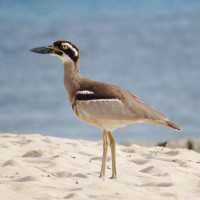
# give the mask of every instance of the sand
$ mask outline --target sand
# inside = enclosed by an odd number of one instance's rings
[[[102,151],[102,141],[97,142],[93,142],[82,140],[76,140],[37,135],[39,134],[26,135],[8,134],[0,134],[0,200],[53,200],[62,199],[91,200],[95,199],[100,200],[118,199],[129,200],[172,200],[176,199],[185,200],[200,200],[200,154],[191,150],[174,148],[173,149],[162,147],[143,147],[136,145],[132,145],[128,147],[121,145],[116,146],[118,178],[114,180],[109,178],[111,175],[111,162],[110,151],[108,156],[106,176],[104,179],[98,178],[100,172]]]

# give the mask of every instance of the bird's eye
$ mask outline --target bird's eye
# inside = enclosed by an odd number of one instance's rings
[[[67,48],[68,50],[68,46],[66,45],[62,45],[62,48],[66,50]]]

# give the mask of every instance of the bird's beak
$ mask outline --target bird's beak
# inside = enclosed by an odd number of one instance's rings
[[[52,45],[53,46],[44,47],[40,47],[31,49],[29,50],[35,53],[46,54],[59,54],[59,52],[61,52],[58,48]]]

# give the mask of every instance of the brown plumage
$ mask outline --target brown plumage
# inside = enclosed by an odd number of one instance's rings
[[[67,41],[56,41],[53,46],[43,47],[32,49],[31,51],[38,53],[55,55],[61,58],[64,64],[64,85],[69,98],[70,104],[75,115],[77,117],[81,120],[87,123],[101,128],[103,135],[103,156],[100,177],[105,177],[105,169],[108,144],[110,140],[110,144],[112,155],[112,178],[117,178],[115,151],[115,141],[111,132],[117,128],[123,127],[132,123],[144,123],[142,122],[157,124],[179,130],[182,129],[170,121],[169,118],[146,103],[142,101],[136,96],[128,91],[114,85],[93,81],[81,76],[79,66],[79,55],[80,53],[78,47],[72,43]]]

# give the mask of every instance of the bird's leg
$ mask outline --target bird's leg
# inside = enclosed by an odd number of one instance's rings
[[[104,177],[105,176],[105,172],[106,162],[107,157],[108,143],[108,139],[107,132],[105,129],[103,132],[103,152],[102,163],[100,177]]]
[[[110,178],[115,179],[117,178],[116,161],[115,148],[115,141],[114,137],[113,137],[111,132],[109,131],[108,130],[108,134],[110,142],[110,146],[112,154],[112,177]]]

